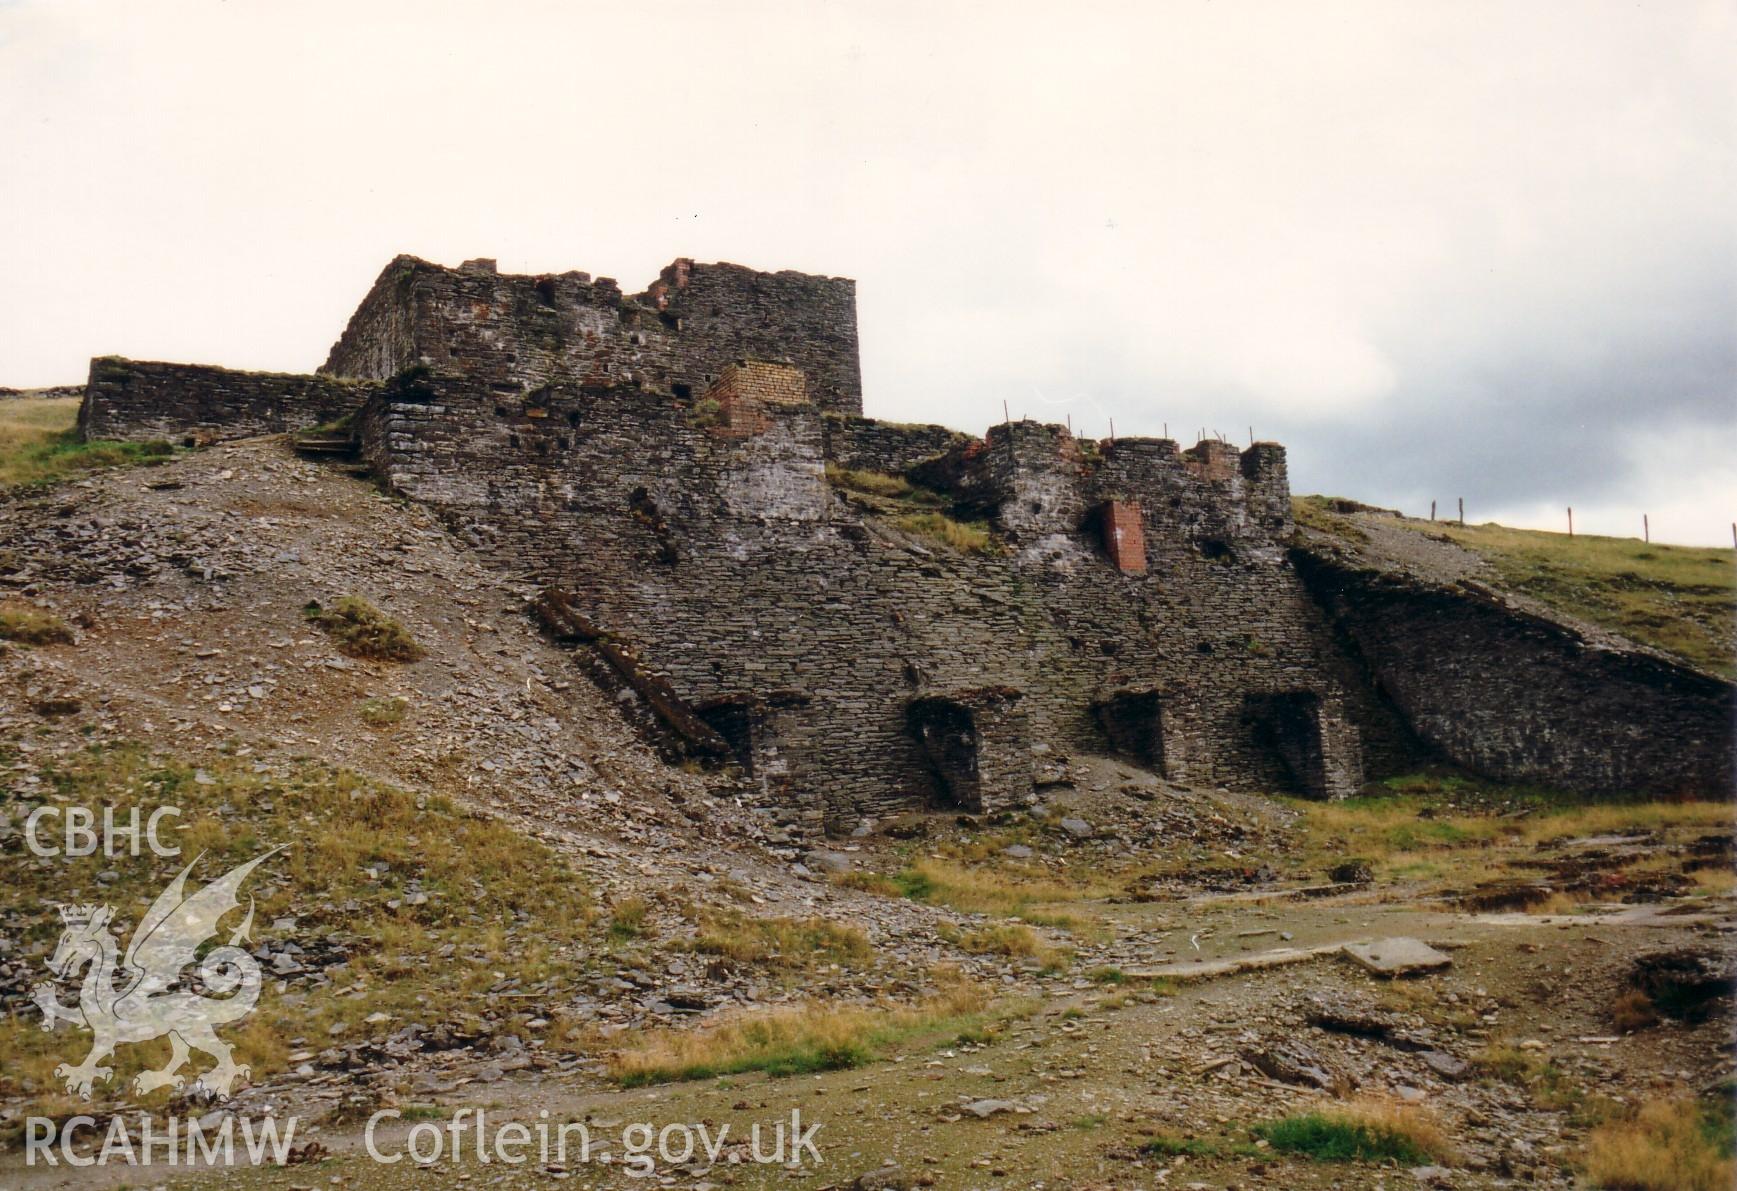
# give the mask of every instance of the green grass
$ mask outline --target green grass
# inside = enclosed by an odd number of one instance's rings
[[[608,930],[609,937],[615,942],[623,942],[640,937],[644,933],[649,912],[649,906],[645,899],[637,896],[630,896],[617,902],[612,906]]]
[[[140,463],[159,462],[173,455],[175,449],[167,442],[155,441],[142,443],[81,440],[75,427],[80,398],[22,398],[0,401],[0,489],[46,486],[97,469]]]
[[[1376,1123],[1328,1113],[1308,1113],[1256,1125],[1253,1132],[1278,1152],[1302,1155],[1318,1161],[1377,1161],[1392,1159],[1407,1166],[1428,1164],[1433,1155],[1417,1142],[1399,1131]]]
[[[1258,1154],[1259,1150],[1247,1143],[1227,1143],[1205,1138],[1184,1137],[1162,1134],[1148,1140],[1140,1148],[1147,1155],[1158,1157],[1190,1156],[1195,1157],[1216,1157],[1228,1154]]]
[[[342,1021],[346,1043],[420,1022],[432,1027],[506,1013],[502,1029],[530,1038],[529,1018],[551,1015],[590,985],[586,956],[599,934],[589,896],[566,862],[549,849],[497,820],[322,765],[286,763],[286,773],[255,773],[251,760],[213,756],[198,763],[127,747],[92,748],[52,762],[32,802],[112,808],[121,824],[136,807],[142,819],[160,805],[181,809],[159,834],[183,851],[177,858],[88,856],[14,861],[0,890],[0,918],[11,923],[12,945],[40,978],[62,926],[56,904],[93,901],[114,906],[117,937],[123,946],[151,901],[183,867],[199,858],[188,880],[196,888],[278,844],[289,845],[246,880],[240,908],[223,920],[224,938],[254,900],[253,941],[297,944],[328,981],[305,983],[293,976],[288,992],[280,994],[270,973],[256,1011],[223,1033],[258,1077],[287,1068],[289,1052],[328,1046],[328,1026]],[[81,1058],[90,1036],[80,1028],[44,1032],[34,1006],[0,1019],[0,1098],[22,1097],[27,1113],[50,1115],[89,1108],[65,1095],[51,1068]],[[96,1088],[104,1103],[128,1095],[127,1079],[166,1057],[166,1045],[123,1046],[114,1057],[117,1079]],[[392,1015],[383,1026],[363,1022],[376,1011]],[[532,995],[500,1000],[501,988]],[[63,988],[59,999],[70,1005],[76,990]],[[195,1055],[195,1073],[210,1061]]]
[[[423,650],[400,622],[382,612],[363,598],[352,595],[341,597],[329,610],[312,601],[304,607],[304,617],[330,634],[342,652],[353,657],[400,662],[415,662],[423,656]]]
[[[887,502],[882,508],[893,515],[893,523],[900,529],[955,552],[967,554],[992,554],[1000,551],[986,521],[960,521],[937,507],[945,503],[941,494],[915,484],[901,476],[869,471],[843,468],[829,463],[826,469],[827,480],[836,488]]]
[[[1527,1089],[1539,1107],[1551,1110],[1565,1110],[1575,1108],[1585,1096],[1584,1090],[1575,1084],[1564,1070],[1553,1063],[1546,1055],[1505,1042],[1495,1042],[1484,1046],[1473,1058],[1473,1066],[1482,1076]]]

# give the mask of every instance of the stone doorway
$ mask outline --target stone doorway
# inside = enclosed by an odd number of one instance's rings
[[[1034,796],[1031,753],[1021,691],[998,686],[949,691],[945,694],[920,697],[907,704],[907,723],[928,761],[945,806],[973,812],[992,812],[1028,804]]]
[[[909,709],[910,725],[936,775],[944,800],[948,805],[971,811],[980,811],[982,807],[978,750],[979,740],[975,721],[970,709],[949,699],[931,698],[914,702]]]
[[[1170,776],[1167,762],[1163,716],[1164,704],[1156,690],[1126,690],[1116,692],[1093,705],[1097,719],[1115,752],[1133,759],[1145,768],[1166,777]]]
[[[1267,764],[1273,776],[1286,791],[1314,799],[1329,798],[1320,698],[1316,693],[1303,691],[1248,695],[1245,700],[1245,721],[1249,726],[1257,752]]]

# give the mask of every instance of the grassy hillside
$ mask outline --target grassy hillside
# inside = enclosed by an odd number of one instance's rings
[[[1491,564],[1509,588],[1569,615],[1597,624],[1727,677],[1737,677],[1737,560],[1730,549],[1675,546],[1629,539],[1512,529],[1492,523],[1473,525],[1383,518],[1383,523],[1446,539],[1474,552]],[[1327,512],[1319,497],[1298,499],[1298,521],[1329,532],[1358,534],[1353,521]]]
[[[0,400],[0,490],[21,486],[51,483],[90,469],[166,458],[174,452],[169,443],[84,442],[77,437],[76,422],[80,399],[75,397],[55,398],[21,398]]]
[[[1737,574],[1732,550],[1675,546],[1627,539],[1518,530],[1491,525],[1432,527],[1487,559],[1515,591],[1727,676],[1737,676],[1733,653],[1733,626],[1737,616]]]
[[[110,807],[123,825],[131,808],[179,807],[165,834],[183,853],[172,859],[94,856],[13,863],[0,898],[0,913],[37,979],[62,927],[56,904],[87,902],[115,906],[118,938],[125,943],[149,903],[181,868],[198,858],[188,882],[195,889],[276,845],[287,845],[241,891],[242,906],[255,904],[251,940],[280,950],[293,943],[295,963],[263,965],[276,990],[230,1037],[256,1080],[297,1064],[290,1054],[384,1035],[412,1024],[476,1034],[514,1033],[532,1041],[540,1036],[526,1022],[567,1002],[585,979],[602,932],[587,892],[559,856],[500,822],[311,762],[288,774],[269,773],[241,758],[208,758],[201,767],[137,747],[92,747],[45,767],[45,792],[53,803]],[[82,1059],[91,1036],[80,1028],[43,1032],[40,1013],[13,990],[10,1012],[0,1016],[0,1097],[24,1095],[35,1112],[64,1113],[76,1105],[51,1072],[57,1063]],[[161,1040],[117,1051],[114,1081],[96,1087],[103,1102],[126,1097],[129,1078],[167,1056]],[[18,825],[30,801],[12,802],[0,791],[0,819]],[[198,1054],[183,1074],[194,1077],[212,1062]],[[238,908],[223,922],[223,940],[245,916]],[[0,746],[0,763],[12,767],[22,754]]]

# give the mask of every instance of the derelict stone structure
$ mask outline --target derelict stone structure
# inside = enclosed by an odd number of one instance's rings
[[[135,361],[112,357],[93,359],[78,424],[85,439],[164,440],[178,445],[306,429],[354,413],[375,386],[364,382],[309,375],[250,372],[207,366]]]
[[[818,407],[842,414],[861,414],[854,281],[788,272],[764,273],[729,264],[704,265],[676,260],[643,295],[626,296],[614,280],[577,272],[535,276],[499,274],[492,260],[470,260],[455,271],[402,255],[387,266],[352,318],[321,371],[338,376],[383,379],[417,364],[459,372],[503,392],[525,392],[556,382],[590,388],[635,387],[696,398],[715,382],[726,364],[742,357],[789,363],[800,369]]]
[[[679,729],[671,746],[733,759],[764,801],[804,828],[848,829],[860,819],[927,805],[991,812],[1027,803],[1056,760],[1075,751],[1116,751],[1177,781],[1340,798],[1372,777],[1441,758],[1491,773],[1590,787],[1677,788],[1687,770],[1664,750],[1640,750],[1622,767],[1609,757],[1678,714],[1687,690],[1617,666],[1581,672],[1613,707],[1639,682],[1656,696],[1634,704],[1644,722],[1632,733],[1535,722],[1547,709],[1535,692],[1560,669],[1536,650],[1499,666],[1505,622],[1481,627],[1492,652],[1461,666],[1452,697],[1479,704],[1479,716],[1455,724],[1427,683],[1425,654],[1405,650],[1405,616],[1322,580],[1293,542],[1285,450],[1276,444],[1075,439],[1064,427],[1013,421],[976,438],[940,427],[896,425],[862,417],[853,282],[677,261],[637,297],[583,273],[509,277],[482,260],[452,270],[400,256],[367,295],[309,391],[350,393],[350,429],[368,469],[393,491],[427,505],[497,568],[542,587],[545,623],[585,653],[592,671]],[[90,424],[115,438],[210,411],[169,394],[127,405],[93,371]],[[986,525],[987,540],[960,550],[923,531],[942,512]],[[289,398],[266,430],[331,421],[326,404]],[[1691,751],[1716,756],[1721,737],[1710,718]],[[260,433],[262,419],[241,402],[235,433]],[[1688,702],[1729,699],[1730,684],[1714,684]],[[864,486],[851,471],[890,477]]]

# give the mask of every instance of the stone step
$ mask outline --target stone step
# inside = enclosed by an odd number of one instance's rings
[[[297,453],[306,457],[350,459],[356,459],[358,452],[358,445],[354,439],[346,435],[310,435],[293,439],[293,448]]]

